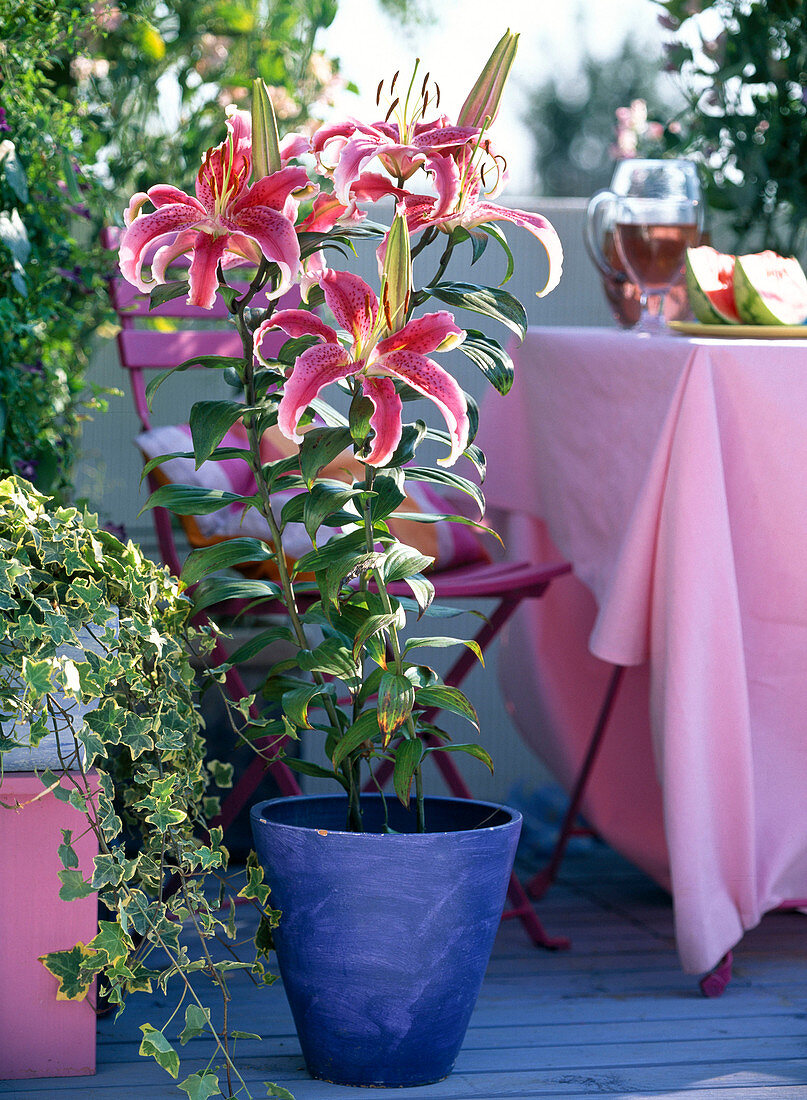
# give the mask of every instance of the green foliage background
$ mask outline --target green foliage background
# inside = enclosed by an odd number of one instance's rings
[[[67,497],[85,409],[86,374],[94,334],[108,315],[102,278],[110,262],[96,245],[101,224],[117,221],[130,194],[161,180],[189,181],[195,174],[203,150],[220,139],[223,103],[243,99],[251,80],[259,74],[275,89],[282,130],[306,127],[318,105],[326,101],[337,69],[316,47],[317,34],[334,20],[338,0],[94,0],[0,0],[0,267],[0,334],[0,472],[23,474],[43,490]],[[384,6],[395,14],[399,0],[384,0]]]
[[[709,208],[723,213],[724,223],[734,236],[733,250],[739,252],[769,248],[807,263],[807,5],[801,0],[702,0],[695,6],[688,0],[658,0],[673,33],[667,49],[667,67],[679,74],[689,102],[681,120],[682,133],[669,135],[669,151],[697,157],[703,166]],[[703,14],[719,18],[720,33],[704,41],[698,31]]]

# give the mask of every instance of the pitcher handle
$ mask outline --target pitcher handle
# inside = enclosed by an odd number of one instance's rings
[[[588,205],[584,228],[584,242],[588,253],[592,261],[605,276],[617,281],[625,281],[625,273],[614,268],[608,261],[605,256],[600,243],[601,235],[600,228],[606,205],[617,201],[617,196],[609,190],[602,190],[594,194]]]

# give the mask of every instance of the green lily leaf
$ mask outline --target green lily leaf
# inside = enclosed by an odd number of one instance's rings
[[[476,232],[480,232],[484,234],[488,237],[496,241],[505,253],[507,262],[506,273],[500,284],[502,287],[512,276],[515,269],[515,261],[508,242],[504,233],[500,227],[494,223],[487,223],[477,227]]]
[[[244,503],[250,499],[228,491],[182,484],[162,485],[152,493],[139,514],[156,507],[164,507],[178,515],[206,515],[238,502]]]
[[[238,402],[232,401],[209,400],[196,402],[191,409],[189,420],[197,469],[208,459],[218,446],[225,434],[245,413],[252,410]]]
[[[503,395],[507,394],[511,388],[514,380],[514,368],[512,359],[505,349],[496,341],[473,329],[467,329],[466,338],[460,346],[460,350],[477,365],[496,390]]]
[[[196,355],[166,371],[160,373],[150,380],[145,389],[145,396],[149,410],[151,410],[153,396],[163,383],[174,373],[182,372],[193,367],[200,366],[205,368],[225,370],[229,368],[236,368],[242,365],[242,360],[236,357],[212,355]],[[187,291],[187,284],[180,284],[184,286]],[[171,296],[176,297],[181,291]]]
[[[318,684],[304,686],[284,693],[282,697],[283,709],[290,720],[297,728],[311,728],[308,719],[308,708],[312,701],[322,694],[322,689]]]
[[[389,548],[382,564],[382,571],[385,582],[390,583],[408,578],[420,573],[434,563],[434,559],[421,553],[408,545],[398,543]]]
[[[372,709],[363,712],[338,741],[332,756],[332,762],[335,769],[352,753],[367,741],[374,741],[381,735],[376,710]]]
[[[350,446],[352,439],[349,428],[339,427],[340,428],[322,427],[312,429],[306,432],[300,448],[300,469],[307,488],[311,488],[320,470]]]
[[[348,786],[347,781],[339,773],[311,762],[290,757],[287,757],[283,760],[287,767],[301,774],[313,777],[337,781],[347,790]]]
[[[185,587],[189,587],[204,577],[237,564],[270,560],[274,558],[273,549],[260,539],[240,537],[230,539],[214,545],[191,551],[184,564],[181,576],[181,581]]]
[[[472,498],[479,509],[480,515],[484,515],[485,507],[485,500],[481,488],[473,482],[461,476],[443,468],[435,468],[407,467],[404,472],[405,480],[423,481],[446,486],[455,489]]]
[[[425,753],[430,753],[447,751],[454,752],[462,752],[481,760],[488,768],[492,775],[494,771],[493,762],[489,754],[480,746],[475,744],[455,743],[451,743],[427,748]]]
[[[463,282],[439,283],[424,289],[429,295],[455,308],[463,308],[492,318],[504,324],[522,339],[526,334],[528,319],[524,307],[514,296],[500,288],[479,286]]]
[[[378,724],[384,734],[390,736],[396,732],[410,716],[415,700],[415,689],[409,679],[391,672],[383,672],[378,689]]]
[[[430,581],[421,574],[414,574],[416,575],[405,578],[405,582],[411,591],[420,610],[419,619],[430,606],[434,598],[434,587]]]
[[[269,601],[277,598],[280,592],[279,586],[275,583],[267,580],[257,579],[253,580],[222,577],[208,577],[193,593],[193,610],[197,612],[213,605],[233,600]]]
[[[416,693],[416,705],[443,710],[450,711],[466,718],[478,729],[478,719],[475,709],[462,692],[457,688],[444,685],[437,685],[419,688]]]
[[[402,740],[395,750],[395,761],[393,773],[393,787],[397,796],[403,805],[408,808],[411,794],[411,787],[414,774],[422,760],[424,752],[424,746],[419,738]]]
[[[187,280],[181,281],[173,281],[159,285],[152,289],[149,295],[150,301],[150,309],[156,308],[179,297],[188,295],[190,288]]]

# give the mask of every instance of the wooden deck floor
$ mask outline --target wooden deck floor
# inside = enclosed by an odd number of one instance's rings
[[[722,998],[708,1001],[699,994],[695,978],[682,974],[673,948],[671,907],[665,893],[615,855],[598,845],[568,861],[562,878],[538,908],[550,932],[570,934],[574,944],[569,952],[548,953],[530,946],[516,921],[502,925],[482,993],[453,1076],[445,1082],[419,1089],[361,1091],[313,1081],[306,1076],[281,984],[257,992],[245,982],[236,1002],[236,1028],[261,1032],[266,1040],[242,1045],[239,1063],[255,1097],[265,1095],[259,1082],[271,1080],[292,1091],[297,1100],[353,1100],[358,1097],[437,1100],[520,1100],[537,1097],[591,1099],[605,1095],[635,1099],[661,1096],[674,1100],[807,1100],[807,917],[793,913],[771,913],[737,950],[734,978]],[[98,1068],[96,1077],[0,1083],[0,1095],[15,1100],[172,1100],[185,1096],[153,1062],[138,1058],[139,1022],[160,1020],[159,997],[144,998],[150,1005],[131,1004],[119,1021],[104,1019],[99,1022]],[[200,1071],[189,1043],[184,1069]]]

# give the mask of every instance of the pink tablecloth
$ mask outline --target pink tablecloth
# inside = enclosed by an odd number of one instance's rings
[[[574,774],[611,661],[632,666],[583,810],[608,840],[673,891],[679,957],[688,972],[709,970],[765,913],[787,899],[807,897],[807,341],[745,341],[652,337],[601,329],[533,329],[516,353],[516,385],[508,398],[486,398],[479,442],[488,455],[487,502],[506,516],[505,535],[511,555],[545,556],[548,533],[582,583],[558,581],[551,602],[530,608],[508,634],[501,661],[504,692],[523,734],[564,783]]]

